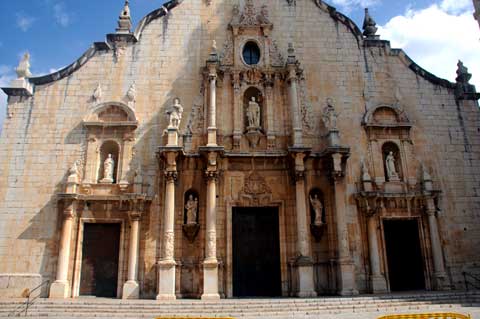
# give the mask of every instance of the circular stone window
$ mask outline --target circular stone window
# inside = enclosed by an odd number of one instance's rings
[[[243,53],[242,55],[245,63],[249,65],[257,65],[260,59],[260,50],[258,46],[255,42],[251,41],[250,41],[245,44],[245,45],[243,49]]]

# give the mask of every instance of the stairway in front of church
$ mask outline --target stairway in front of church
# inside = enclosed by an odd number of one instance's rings
[[[386,314],[432,312],[452,312],[469,313],[474,318],[480,318],[480,291],[473,292],[433,292],[381,295],[367,295],[352,297],[323,297],[304,299],[285,298],[273,299],[223,299],[218,301],[182,300],[163,302],[152,300],[128,300],[93,298],[82,298],[62,300],[42,299],[37,299],[35,303],[29,307],[27,317],[32,318],[41,318],[46,317],[59,319],[68,318],[146,318],[169,317],[230,317],[246,319],[260,318],[289,319],[293,318],[306,319],[320,318],[351,319],[373,319]],[[19,313],[24,300],[14,299],[2,299],[0,303],[0,318],[17,316],[25,317],[24,310]]]

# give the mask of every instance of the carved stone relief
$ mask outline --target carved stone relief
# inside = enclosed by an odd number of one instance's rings
[[[251,205],[257,205],[266,204],[271,201],[272,197],[272,193],[271,189],[268,185],[264,177],[260,175],[257,171],[252,171],[245,180],[242,191],[240,193],[240,197],[241,199],[249,201]]]

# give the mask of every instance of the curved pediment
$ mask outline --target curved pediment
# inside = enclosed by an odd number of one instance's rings
[[[97,104],[94,108],[86,117],[84,121],[84,126],[137,126],[137,120],[134,111],[126,104],[122,102],[114,101]]]
[[[367,127],[410,127],[412,126],[406,114],[400,107],[396,105],[391,105],[381,104],[375,107],[374,107],[367,111],[364,117],[363,121],[363,125]]]

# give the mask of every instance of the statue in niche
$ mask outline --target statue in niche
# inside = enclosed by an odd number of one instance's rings
[[[319,226],[319,225],[323,225],[322,216],[323,209],[323,205],[319,198],[317,194],[316,194],[312,197],[310,194],[310,202],[315,212],[314,225]]]
[[[183,112],[183,108],[178,98],[174,98],[173,104],[170,108],[166,113],[169,117],[169,128],[173,128],[177,129],[179,128],[182,117]]]
[[[193,195],[189,195],[189,197],[185,206],[187,219],[185,224],[197,224],[198,203],[198,198],[194,198],[194,196]]]
[[[397,173],[395,165],[395,158],[392,151],[390,151],[385,160],[387,172],[388,179],[391,181],[400,179],[399,178],[398,173]]]
[[[260,107],[258,103],[256,102],[255,97],[251,97],[247,110],[248,128],[251,129],[259,129],[260,127]]]
[[[112,157],[112,154],[108,154],[107,158],[104,162],[104,175],[102,181],[102,182],[109,183],[113,183],[113,177],[114,167],[115,163]]]
[[[335,130],[337,130],[337,122],[338,116],[339,114],[337,113],[333,104],[333,100],[329,97],[327,100],[327,105],[324,109],[322,117],[324,123],[326,128],[330,131]]]

